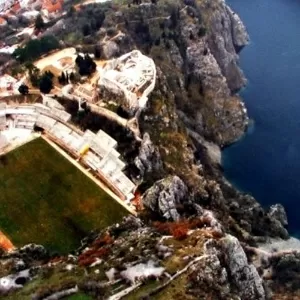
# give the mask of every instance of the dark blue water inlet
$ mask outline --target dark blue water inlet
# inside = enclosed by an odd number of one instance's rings
[[[223,164],[226,178],[228,179],[240,189],[251,194],[264,206],[276,203],[282,203],[286,208],[289,219],[289,229],[292,234],[300,233],[300,94],[300,0],[227,0],[228,4],[238,13],[245,24],[250,35],[251,43],[241,52],[240,59],[241,66],[248,80],[248,85],[241,93],[248,109],[249,115],[254,121],[254,129],[250,132],[239,142],[223,151]]]

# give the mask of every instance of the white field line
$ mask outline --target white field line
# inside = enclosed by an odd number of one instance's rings
[[[135,216],[137,216],[137,212],[133,210],[116,195],[103,183],[99,180],[97,179],[83,167],[83,166],[70,156],[58,146],[56,144],[46,137],[42,135],[42,138],[50,145],[62,155],[67,159],[76,167],[95,183],[110,196],[126,209],[128,212]]]

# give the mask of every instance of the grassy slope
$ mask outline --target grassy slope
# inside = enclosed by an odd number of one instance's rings
[[[0,227],[12,240],[16,247],[29,242],[40,243],[52,250],[65,252],[73,250],[78,245],[80,238],[93,229],[103,228],[121,219],[126,214],[125,210],[89,179],[44,141],[40,138],[10,153],[0,159]]]

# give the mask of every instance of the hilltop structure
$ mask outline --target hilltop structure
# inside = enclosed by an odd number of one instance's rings
[[[155,86],[156,76],[156,69],[154,61],[150,58],[144,55],[139,50],[135,50],[116,59],[111,60],[104,65],[103,68],[99,68],[100,76],[99,83],[100,89],[107,89],[111,92],[121,97],[120,103],[131,109],[140,108],[145,107],[149,95],[153,90]]]

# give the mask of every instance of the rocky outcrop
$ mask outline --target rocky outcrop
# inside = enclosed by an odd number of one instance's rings
[[[193,131],[189,129],[187,129],[187,131],[190,137],[192,138],[196,145],[198,149],[201,147],[205,149],[208,156],[212,164],[217,165],[221,165],[221,150],[219,146],[211,142],[209,142],[196,132]]]
[[[120,50],[118,45],[113,41],[108,41],[102,46],[103,58],[106,59],[111,59],[117,56]]]
[[[145,133],[139,149],[139,155],[135,158],[134,162],[136,166],[139,170],[140,174],[143,178],[146,174],[152,173],[161,172],[163,168],[162,162],[159,151],[158,150],[153,144],[148,133]]]
[[[246,81],[243,74],[238,65],[238,59],[237,48],[240,49],[248,43],[248,35],[243,24],[240,20],[226,5],[223,1],[216,1],[215,5],[213,9],[207,0],[198,4],[198,15],[199,13],[209,16],[202,24],[200,18],[194,17],[194,23],[189,22],[190,14],[189,10],[181,13],[181,19],[179,31],[182,42],[185,47],[184,54],[187,75],[200,83],[200,96],[198,100],[194,94],[192,101],[199,101],[198,110],[194,109],[194,116],[189,115],[191,122],[198,133],[208,138],[212,139],[221,146],[236,141],[244,132],[248,122],[247,113],[239,97],[232,94],[245,85]],[[208,29],[206,35],[199,34],[204,25]],[[196,106],[191,101],[190,106]],[[193,17],[197,14],[193,12]]]
[[[264,237],[270,237],[288,239],[289,235],[284,225],[285,215],[283,207],[276,209],[270,209],[274,213],[266,212],[261,206],[252,196],[235,192],[232,199],[231,197],[227,198],[228,207],[229,207],[231,216],[233,216],[244,230],[249,233],[253,236],[260,236],[259,240]],[[228,188],[234,191],[228,185],[227,187],[223,186],[223,190]]]
[[[146,192],[143,196],[143,205],[154,212],[158,212],[160,214],[165,218],[169,220],[177,221],[181,218],[177,210],[177,206],[178,206],[189,199],[188,190],[186,186],[180,178],[176,176],[171,176],[157,182],[149,189]]]
[[[249,41],[249,37],[243,24],[239,17],[222,1],[218,4],[218,9],[215,9],[209,20],[209,26],[210,30],[208,36],[208,42],[210,50],[217,61],[227,82],[229,88],[232,92],[238,90],[245,85],[246,81],[244,76],[238,65],[238,57],[237,52],[241,50]]]
[[[239,16],[239,15],[232,11],[232,10],[227,4],[226,8],[231,20],[232,36],[233,44],[237,53],[239,53],[249,42],[249,36],[245,27],[245,26]]]
[[[300,278],[300,252],[295,252],[293,253],[288,253],[276,256],[274,255],[271,259],[271,263],[274,273],[274,274],[279,280],[283,280],[288,281],[288,277],[295,277],[290,275],[293,275],[288,273],[296,273],[298,278]]]
[[[190,285],[189,289],[189,293],[198,297],[201,299],[199,296],[206,297],[204,296],[208,294],[212,295],[214,299],[224,300],[229,299],[230,295],[230,285],[228,275],[226,269],[222,265],[216,253],[211,255],[207,255],[194,266],[190,275],[189,276],[189,281]]]
[[[237,238],[232,236],[228,235],[221,241],[221,245],[222,251],[226,257],[225,264],[227,265],[228,271],[242,299],[257,300],[265,300],[265,293],[262,280],[259,275],[255,267],[249,264],[246,255]]]
[[[41,245],[33,244],[29,244],[17,249],[12,251],[7,254],[8,259],[9,258],[19,258],[25,261],[26,262],[30,262],[36,260],[43,260],[49,258],[49,252]]]
[[[287,216],[284,207],[280,204],[275,204],[270,207],[268,212],[267,213],[268,216],[275,221],[275,220],[279,222],[282,226],[286,227],[288,224]]]

